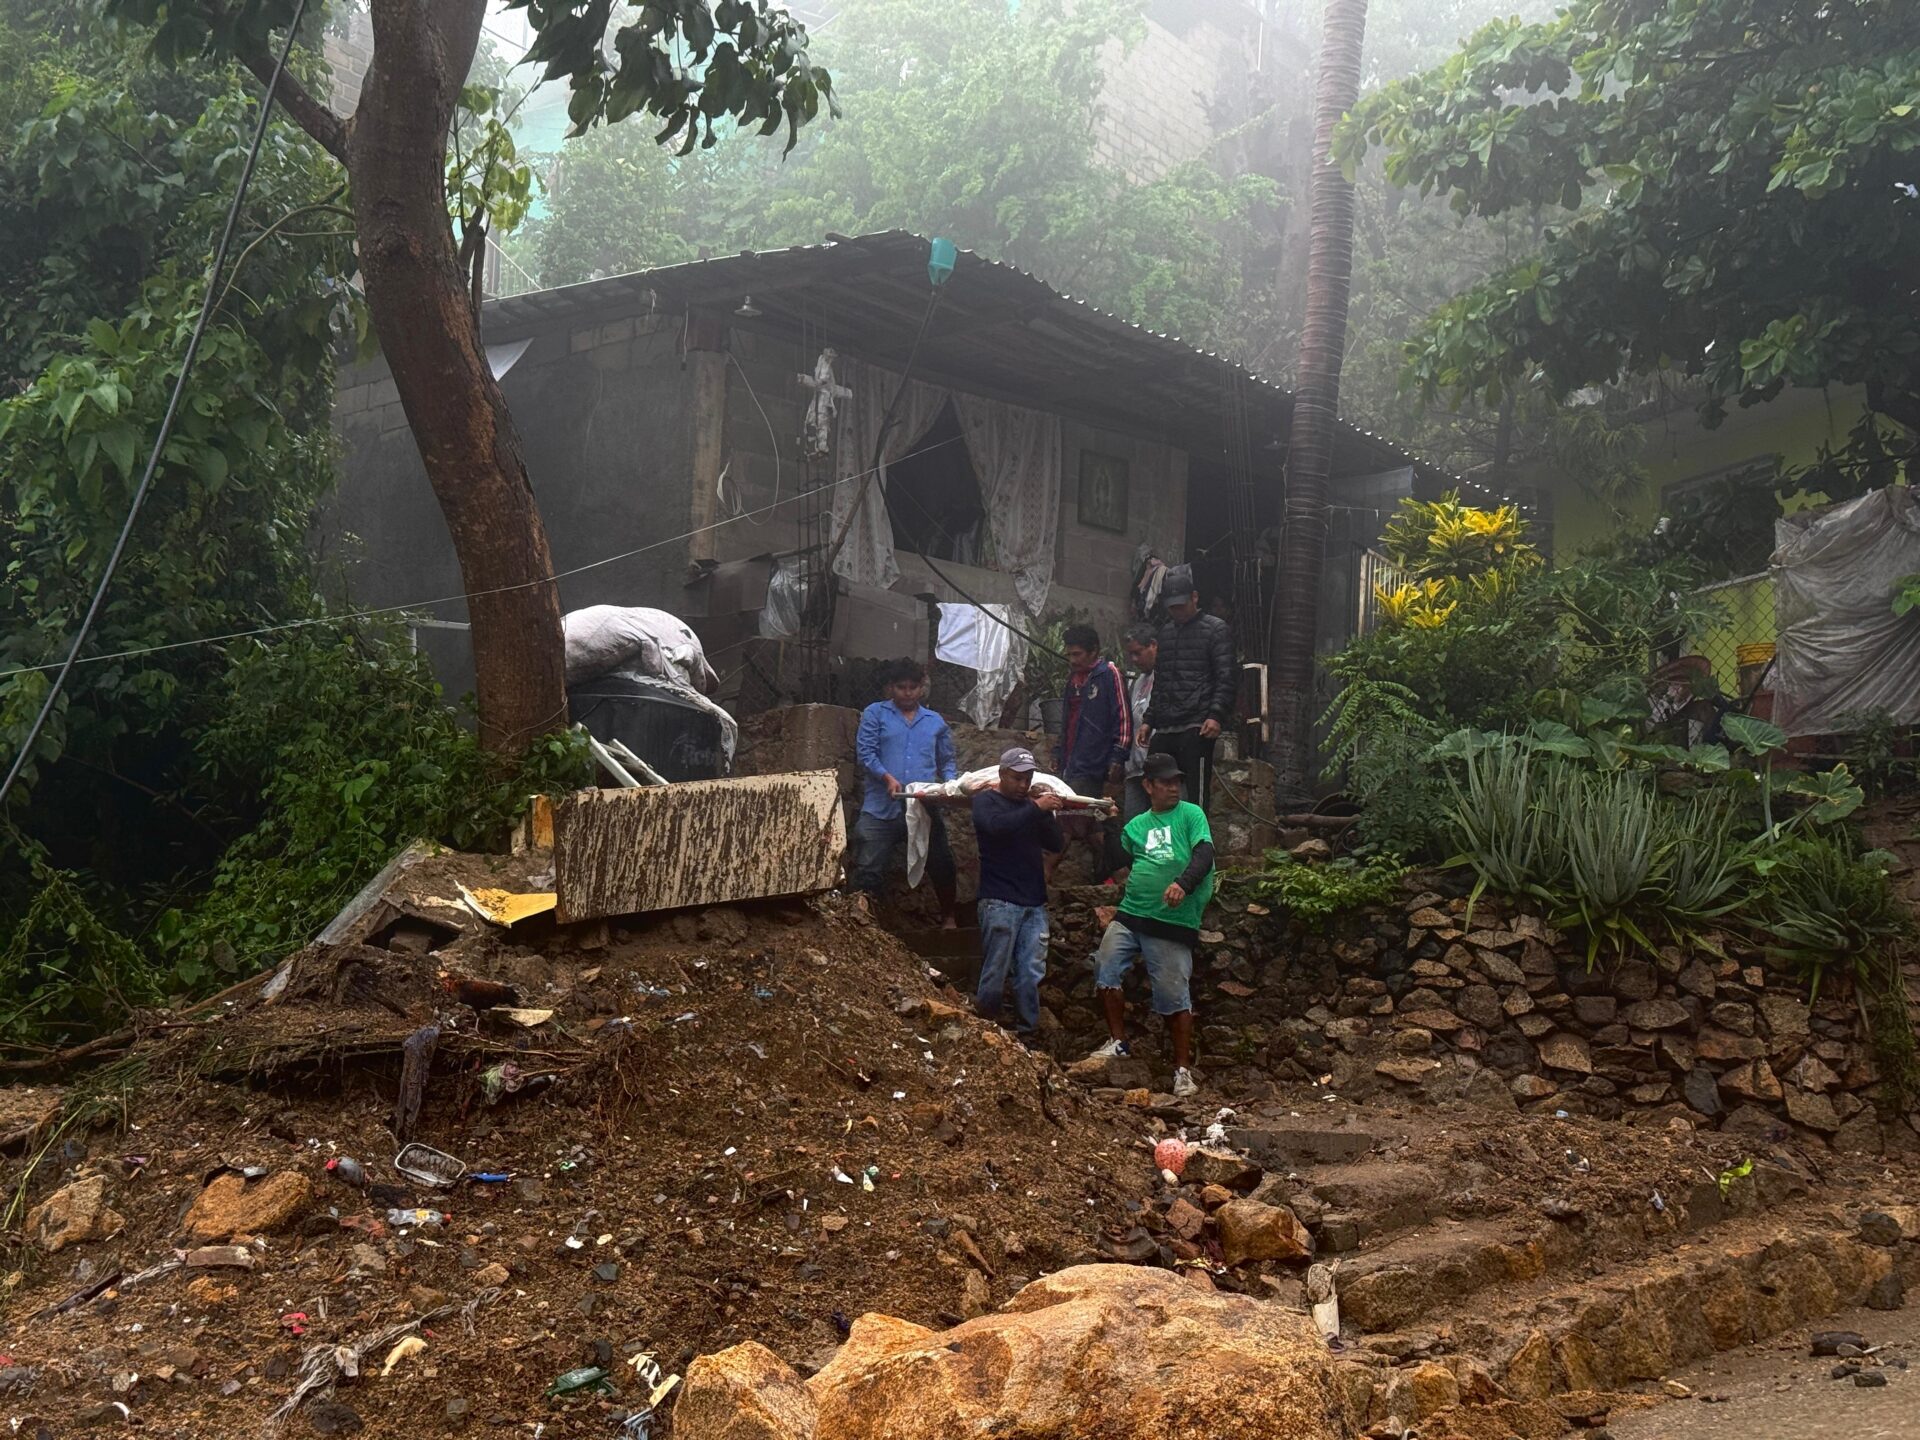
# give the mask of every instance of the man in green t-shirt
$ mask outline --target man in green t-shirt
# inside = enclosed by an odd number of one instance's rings
[[[1129,864],[1123,902],[1107,926],[1095,956],[1096,978],[1111,1038],[1092,1057],[1107,1058],[1131,1054],[1125,1037],[1122,985],[1136,960],[1144,963],[1151,983],[1153,1008],[1169,1025],[1174,1053],[1173,1094],[1184,1099],[1198,1090],[1190,1069],[1193,1020],[1190,992],[1193,946],[1197,942],[1201,918],[1215,888],[1213,844],[1205,811],[1181,799],[1183,776],[1177,757],[1157,752],[1149,756],[1141,780],[1151,808],[1126,824],[1122,838]]]

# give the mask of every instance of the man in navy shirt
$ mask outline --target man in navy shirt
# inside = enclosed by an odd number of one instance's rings
[[[1031,781],[1038,764],[1030,751],[1016,746],[1000,756],[998,785],[974,794],[971,803],[981,865],[977,906],[983,956],[974,1005],[983,1018],[998,1020],[1008,989],[1012,995],[1016,1036],[1031,1043],[1039,1024],[1039,986],[1044,977],[1049,928],[1043,851],[1058,854],[1065,842],[1055,814],[1061,807],[1060,797],[1050,791],[1031,793]]]
[[[951,732],[941,715],[921,705],[926,689],[926,668],[911,659],[901,659],[887,666],[883,681],[888,698],[865,707],[857,731],[856,754],[865,776],[865,795],[855,828],[852,888],[861,895],[863,908],[869,909],[883,888],[889,874],[899,867],[907,831],[902,791],[909,783],[950,781],[957,778],[956,752]],[[956,872],[943,817],[937,808],[929,806],[930,831],[927,867],[946,927],[955,928]]]

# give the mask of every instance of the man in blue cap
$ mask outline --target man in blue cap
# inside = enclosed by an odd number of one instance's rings
[[[1031,751],[1015,746],[1000,756],[998,785],[978,791],[970,800],[979,853],[978,917],[983,958],[975,997],[976,1012],[984,1018],[998,1020],[1010,989],[1013,1003],[1015,1036],[1029,1043],[1036,1037],[1039,1020],[1039,987],[1044,976],[1049,930],[1044,852],[1060,853],[1065,841],[1056,817],[1062,802],[1056,793],[1031,791],[1037,763]]]

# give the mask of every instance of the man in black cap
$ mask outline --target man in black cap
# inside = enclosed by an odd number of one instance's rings
[[[1128,822],[1122,836],[1129,864],[1123,902],[1110,916],[1094,958],[1096,984],[1111,1037],[1090,1058],[1108,1059],[1131,1054],[1125,1035],[1123,985],[1135,962],[1144,964],[1150,983],[1152,1008],[1168,1025],[1173,1051],[1172,1093],[1180,1099],[1194,1094],[1198,1085],[1191,1071],[1193,1017],[1190,985],[1194,950],[1204,913],[1215,888],[1215,858],[1207,816],[1199,807],[1181,800],[1182,776],[1178,762],[1165,753],[1150,754],[1141,780],[1151,808]]]
[[[1190,565],[1172,566],[1163,584],[1162,597],[1170,618],[1159,634],[1152,696],[1147,718],[1151,751],[1173,756],[1184,778],[1184,797],[1204,810],[1209,804],[1215,742],[1232,715],[1237,693],[1236,665],[1230,632],[1224,620],[1201,612]]]
[[[1044,852],[1060,853],[1065,839],[1055,816],[1063,802],[1051,791],[1032,793],[1032,778],[1038,765],[1030,750],[1015,746],[1000,756],[998,784],[973,794],[971,805],[979,852],[978,916],[983,958],[975,998],[976,1012],[986,1019],[998,1020],[1007,990],[1012,992],[1015,1035],[1031,1043],[1039,1025],[1039,987],[1044,977],[1049,930]]]

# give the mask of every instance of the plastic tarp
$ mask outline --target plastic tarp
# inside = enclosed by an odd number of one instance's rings
[[[1776,549],[1771,560],[1777,623],[1773,721],[1790,735],[1844,733],[1863,713],[1884,712],[1896,724],[1920,723],[1920,611],[1897,617],[1890,606],[1898,580],[1920,571],[1920,507],[1911,488],[1895,485],[1846,502],[1784,517],[1776,522]]]
[[[679,618],[659,609],[602,605],[569,612],[563,616],[566,683],[570,686],[607,674],[625,673],[666,682],[713,716],[721,726],[725,756],[729,769],[737,747],[738,724],[734,717],[707,696],[720,685],[696,633]]]

